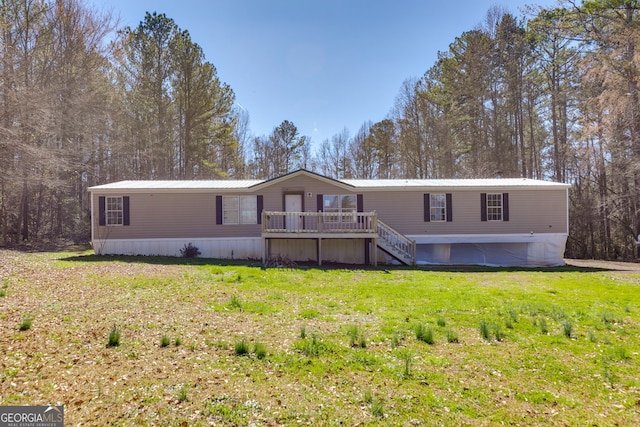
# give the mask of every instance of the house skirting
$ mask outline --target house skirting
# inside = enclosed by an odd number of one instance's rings
[[[423,265],[433,264],[444,265],[460,265],[464,264],[494,266],[521,266],[540,267],[564,265],[564,254],[567,234],[561,233],[529,233],[527,234],[481,235],[413,235],[408,237],[416,241],[417,255],[417,263]]]
[[[133,255],[156,256],[180,256],[180,250],[190,243],[201,251],[200,257],[220,259],[260,259],[262,238],[247,237],[249,238],[188,238],[144,239],[121,239],[93,240],[92,245],[96,254],[103,255]]]
[[[475,235],[413,235],[407,236],[416,241],[417,253],[417,264],[422,265],[436,264],[443,265],[468,264],[494,266],[524,266],[539,267],[564,265],[564,251],[568,234],[541,234]],[[111,255],[137,255],[180,256],[180,250],[189,243],[200,249],[201,257],[220,259],[261,259],[263,252],[263,239],[259,236],[245,238],[185,238],[163,239],[117,239],[93,240],[93,246],[96,254]],[[322,261],[355,264],[366,264],[366,247],[368,241],[364,239],[324,239],[322,243]],[[318,247],[315,239],[271,239],[269,249],[269,257],[280,256],[297,262],[317,261]],[[376,255],[379,262],[393,262],[392,258],[388,257],[380,250]]]

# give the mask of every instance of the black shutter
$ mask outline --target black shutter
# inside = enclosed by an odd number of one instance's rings
[[[129,226],[130,224],[130,200],[129,196],[124,196],[123,199],[123,225],[125,226]]]
[[[481,221],[487,221],[487,194],[485,193],[481,193]]]
[[[424,217],[424,222],[430,222],[430,195],[431,194],[427,193],[423,195],[423,199]]]
[[[106,224],[106,204],[105,197],[100,195],[99,200],[99,210],[98,214],[99,220],[99,225],[101,226],[105,226]]]
[[[448,222],[452,222],[452,194],[450,193],[446,193],[446,221]]]
[[[363,212],[363,195],[361,194],[357,194],[357,212]]]
[[[216,197],[216,224],[220,225],[221,224],[223,223],[223,205],[222,196],[220,195]]]
[[[323,195],[321,194],[317,194],[317,211],[319,212],[323,212]]]
[[[502,201],[503,207],[502,205],[503,217],[503,221],[509,221],[509,194],[507,193],[503,193]]]
[[[261,224],[263,207],[263,196],[261,195],[257,195],[257,224]]]

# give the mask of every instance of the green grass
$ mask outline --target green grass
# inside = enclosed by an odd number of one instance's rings
[[[410,425],[427,420],[443,425],[640,425],[637,401],[640,388],[640,274],[562,268],[542,270],[481,268],[424,270],[405,268],[267,268],[240,262],[150,257],[99,257],[86,254],[41,252],[21,255],[15,275],[8,278],[11,292],[0,300],[6,334],[0,334],[3,361],[0,370],[0,383],[11,387],[0,398],[0,405],[28,405],[35,401],[63,401],[69,425],[249,425]],[[37,327],[24,334],[14,330],[24,313],[37,313]],[[186,344],[168,351],[157,344],[162,333],[179,338]],[[117,330],[117,350],[104,349],[104,338]],[[119,340],[120,329],[126,333],[126,340]]]

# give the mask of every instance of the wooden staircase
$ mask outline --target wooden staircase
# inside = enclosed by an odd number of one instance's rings
[[[416,243],[404,235],[383,222],[379,219],[376,220],[376,231],[378,236],[377,241],[377,246],[382,250],[402,263],[406,265],[416,265]]]

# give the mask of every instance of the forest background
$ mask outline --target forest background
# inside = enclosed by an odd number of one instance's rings
[[[314,142],[286,118],[267,135],[252,135],[248,113],[236,105],[233,89],[219,79],[215,68],[189,33],[164,14],[147,13],[137,28],[118,28],[114,16],[93,10],[84,0],[0,0],[0,245],[34,244],[68,242],[85,243],[90,239],[88,186],[128,179],[268,179],[302,167],[335,178],[456,178],[523,177],[570,183],[570,231],[566,255],[575,258],[634,259],[640,229],[640,0],[561,0],[555,8],[531,7],[525,16],[516,16],[496,7],[489,9],[482,24],[458,36],[421,78],[408,78],[401,87],[386,119],[364,123],[352,135],[348,129],[339,130],[329,139]]]

